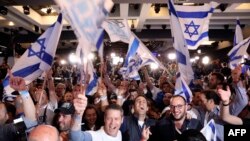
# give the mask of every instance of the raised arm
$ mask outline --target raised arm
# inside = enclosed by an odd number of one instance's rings
[[[55,92],[55,87],[54,82],[52,76],[53,73],[51,68],[50,70],[46,72],[47,84],[48,84],[49,94],[49,99],[51,102],[56,104],[57,106],[57,100],[58,98]]]
[[[237,125],[242,125],[243,123],[242,119],[236,116],[230,114],[229,110],[230,100],[231,92],[229,87],[227,87],[227,91],[226,91],[222,89],[218,89],[218,94],[221,98],[222,102],[221,107],[221,115],[220,115],[222,119],[223,120],[228,123],[230,124]]]
[[[29,119],[29,120],[36,121],[35,108],[34,104],[28,91],[27,87],[26,87],[24,79],[20,77],[15,77],[10,73],[9,72],[10,80],[9,78],[10,87],[12,87],[12,88],[20,93],[23,103],[23,106],[25,117]]]

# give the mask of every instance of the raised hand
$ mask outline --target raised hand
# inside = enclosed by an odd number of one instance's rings
[[[150,131],[150,127],[145,127],[144,125],[142,133],[141,141],[146,141],[150,138],[149,137],[152,133]]]
[[[10,87],[17,91],[20,91],[27,90],[27,89],[24,79],[21,77],[17,77],[13,76],[13,75],[10,70],[8,71],[9,77],[9,81]]]
[[[230,101],[231,92],[229,86],[227,86],[227,90],[226,91],[222,89],[221,88],[217,90],[217,92],[224,104],[226,101],[226,103]]]
[[[98,87],[97,92],[99,96],[106,96],[107,94],[107,89],[104,83],[100,82],[102,83],[99,83]]]
[[[87,104],[87,97],[83,94],[79,94],[78,93],[77,98],[76,97],[73,101],[76,113],[75,111],[75,113],[78,115],[82,116],[86,108]]]

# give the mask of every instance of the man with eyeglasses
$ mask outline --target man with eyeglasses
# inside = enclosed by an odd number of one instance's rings
[[[170,112],[171,112],[169,117],[166,117],[160,120],[155,127],[152,127],[152,137],[150,137],[150,140],[155,141],[155,140],[160,141],[169,141],[178,140],[183,131],[190,129],[195,129],[199,130],[202,129],[202,126],[199,120],[191,118],[191,119],[186,118],[188,106],[186,101],[185,98],[179,95],[175,95],[171,98],[170,103]]]

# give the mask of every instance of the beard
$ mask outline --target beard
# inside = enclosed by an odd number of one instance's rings
[[[179,121],[183,119],[184,117],[185,119],[185,114],[183,112],[183,114],[177,117],[172,114],[172,116],[174,120],[175,121]]]

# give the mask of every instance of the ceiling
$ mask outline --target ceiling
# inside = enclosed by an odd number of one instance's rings
[[[6,50],[6,54],[10,55],[13,54],[12,47],[16,46],[16,50],[21,52],[31,43],[35,41],[44,30],[56,20],[59,9],[55,4],[53,0],[39,0],[34,1],[26,0],[0,0],[0,46],[0,50]],[[108,19],[117,19],[115,20],[127,19],[130,26],[133,24],[132,29],[151,51],[162,53],[168,51],[172,46],[172,42],[169,21],[169,16],[167,6],[167,0],[113,0],[115,5],[109,15]],[[243,36],[246,37],[250,36],[250,0],[216,0],[221,3],[216,9],[210,21],[209,34],[210,41],[215,41],[215,43],[211,45],[203,45],[199,48],[205,51],[210,51],[219,48],[231,47],[231,43],[233,39],[236,19],[239,18],[243,28]],[[77,45],[77,40],[71,27],[65,19],[63,22],[64,26],[57,52],[59,54],[69,53],[69,51],[74,51]],[[121,43],[110,43],[109,39],[106,35],[105,46],[108,51],[114,51],[126,53],[127,48],[127,44]],[[209,0],[175,0],[175,4],[192,3],[196,5],[201,5],[211,1]],[[29,15],[24,14],[23,7],[29,5]],[[155,9],[159,4],[161,7],[159,13],[155,13]],[[49,14],[46,13],[48,8],[53,9]],[[7,14],[2,13],[5,9],[9,10]],[[45,13],[41,12],[41,8],[45,8]],[[21,46],[16,45],[18,42]],[[13,21],[13,25],[9,23]],[[207,49],[203,46],[209,47]],[[2,46],[7,47],[7,48],[1,47]]]

